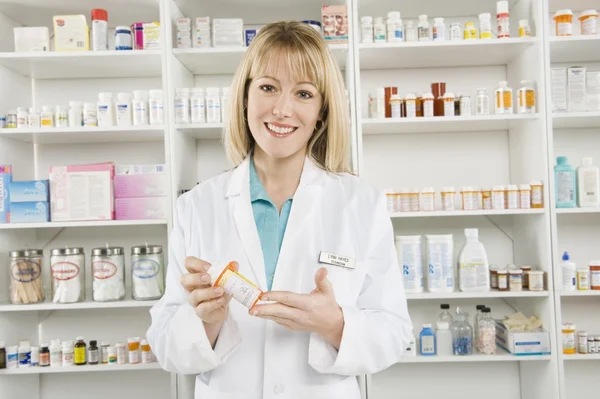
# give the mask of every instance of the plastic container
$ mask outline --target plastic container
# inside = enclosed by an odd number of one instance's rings
[[[576,273],[577,279],[577,290],[582,291],[586,291],[590,289],[590,271],[588,267],[584,268],[581,268],[577,269]]]
[[[554,17],[555,25],[555,36],[572,36],[573,32],[573,26],[572,22],[573,18],[573,12],[569,9],[566,9],[557,11]]]
[[[207,123],[221,123],[221,105],[220,92],[219,88],[214,87],[210,87],[206,89],[206,114]]]
[[[122,51],[133,50],[133,36],[131,28],[124,26],[117,26],[115,32],[115,50]]]
[[[588,333],[584,331],[580,331],[578,332],[577,333],[577,349],[578,353],[583,354],[587,354],[588,352]]]
[[[42,110],[40,115],[41,121],[41,127],[44,128],[50,128],[54,127],[54,110],[52,106],[42,106]]]
[[[404,284],[404,291],[411,293],[418,293],[423,292],[423,279],[422,260],[421,239],[421,235],[414,235],[412,236],[396,236],[396,248],[398,256],[399,265],[402,267]]]
[[[575,324],[569,323],[567,322],[562,324],[562,342],[563,354],[576,354],[576,328]]]
[[[418,41],[429,41],[430,39],[430,25],[428,21],[427,15],[420,15],[419,17],[418,28]]]
[[[113,98],[112,93],[104,92],[103,93],[99,93],[98,97],[99,99],[97,103],[97,111],[98,127],[111,127],[115,125],[114,109]]]
[[[453,355],[453,346],[452,333],[450,329],[450,324],[446,321],[438,321],[436,327],[437,327],[436,336],[436,354],[440,356],[449,356]]]
[[[446,117],[450,116],[454,116],[456,115],[455,110],[455,96],[454,94],[450,92],[446,92],[443,96],[444,116]]]
[[[160,126],[164,125],[164,116],[163,95],[163,91],[158,89],[156,90],[150,90],[149,107],[149,121],[150,125],[155,126]]]
[[[536,112],[535,89],[532,82],[527,80],[521,81],[521,86],[518,91],[519,101],[518,108],[518,112],[522,114],[526,113],[529,114]]]
[[[513,114],[513,91],[508,85],[508,81],[500,81],[495,91],[495,114]]]
[[[106,10],[102,9],[92,9],[91,14],[91,19],[92,23],[91,30],[91,43],[92,51],[108,51],[108,14]]]
[[[68,117],[69,123],[69,127],[75,128],[84,126],[83,117],[83,103],[78,101],[69,101],[69,112]]]
[[[435,189],[432,187],[426,187],[421,191],[420,210],[430,212],[435,210]]]
[[[18,107],[17,110],[17,128],[27,128],[28,126],[28,112],[27,108],[23,107]]]
[[[413,93],[408,93],[405,98],[404,100],[405,108],[405,117],[410,118],[414,118],[417,116],[416,105],[417,99],[415,94]]]
[[[494,355],[496,352],[496,325],[494,321],[491,316],[491,309],[487,307],[482,309],[482,316],[478,323],[476,327],[477,331],[478,342],[477,344],[479,352],[485,355]]]
[[[56,107],[55,116],[55,127],[60,128],[64,128],[69,126],[68,117],[68,107],[64,106],[58,106]]]
[[[455,200],[456,192],[454,187],[444,187],[441,192],[441,196],[442,208],[443,211],[454,211],[455,209]]]
[[[234,263],[230,262],[228,263],[214,264],[209,268],[208,273],[211,277],[211,282],[214,287],[222,287],[225,293],[231,296],[243,305],[250,309],[259,301],[261,296],[263,293],[257,286],[235,271]]]
[[[83,127],[98,127],[97,112],[97,104],[93,103],[89,103],[85,102],[83,108]]]
[[[427,93],[423,93],[421,98],[422,102],[423,113],[423,117],[433,117],[434,115],[434,103],[435,97],[434,99],[433,93],[429,92]]]
[[[478,88],[477,91],[476,101],[475,108],[475,115],[490,115],[490,100],[486,88]]]
[[[454,22],[450,24],[449,31],[449,37],[451,41],[458,41],[463,40],[463,34],[461,24],[458,22]]]
[[[519,37],[530,37],[531,35],[531,31],[530,27],[529,20],[520,20],[519,23]]]
[[[509,6],[509,2],[505,0],[497,2],[497,39],[507,38],[511,37],[510,36],[510,23]]]
[[[466,242],[458,256],[458,269],[459,287],[462,292],[486,292],[490,290],[489,264],[486,251],[483,245],[478,239],[478,229],[465,229],[465,234]]]
[[[557,159],[557,164],[554,168],[556,208],[572,208],[576,207],[577,201],[576,172],[572,165],[568,164],[568,158],[564,156],[559,156]]]
[[[523,271],[518,269],[508,270],[509,276],[509,291],[519,292],[522,291],[523,283]]]
[[[531,186],[528,184],[521,184],[519,187],[519,200],[520,208],[523,209],[530,209],[531,207]]]
[[[465,27],[463,32],[463,36],[465,40],[474,40],[478,38],[477,31],[475,24],[473,21],[468,21],[465,23]]]
[[[586,36],[589,35],[594,36],[598,34],[598,12],[595,10],[586,10],[581,13],[579,17],[581,34]]]
[[[576,289],[577,285],[576,267],[575,263],[570,261],[570,256],[566,250],[562,256],[562,261],[560,265],[561,272],[562,278],[562,291],[573,291]]]
[[[519,209],[520,206],[519,201],[519,190],[517,185],[508,185],[506,191],[506,208],[509,209]]]
[[[445,36],[446,26],[444,22],[444,18],[438,17],[439,18],[434,18],[433,35],[433,41],[442,41],[446,40],[446,34]]]
[[[420,356],[432,356],[436,355],[436,338],[434,333],[431,327],[431,324],[423,324],[423,328],[419,335],[420,351]]]
[[[28,127],[31,128],[40,128],[41,126],[41,117],[40,112],[38,109],[34,108],[29,108],[28,117]]]
[[[579,207],[600,207],[600,167],[593,165],[593,158],[587,157],[582,159],[581,164],[577,169],[577,202]]]
[[[390,43],[399,43],[404,41],[404,29],[402,20],[400,12],[392,11],[387,13],[386,28],[387,26],[387,41]]]
[[[528,272],[528,276],[529,290],[532,291],[543,291],[544,289],[544,273],[545,272],[541,271],[531,270],[533,271]]]
[[[530,181],[531,193],[531,208],[535,209],[539,209],[544,207],[543,184],[543,182],[539,181]]]
[[[148,102],[148,91],[134,91],[133,94],[132,106],[133,116],[133,126],[143,126],[148,125],[149,121]]]
[[[191,123],[206,123],[206,101],[205,92],[203,88],[192,88],[191,93],[190,105],[191,119]]]
[[[406,42],[414,42],[418,41],[418,35],[417,28],[414,27],[414,25],[413,21],[408,20],[406,24],[405,29],[405,34]]]
[[[362,43],[374,43],[373,20],[373,18],[369,16],[365,16],[361,17],[361,35]]]
[[[479,26],[480,31],[479,38],[482,39],[491,39],[493,38],[492,29],[491,18],[491,14],[489,13],[483,13],[479,14]]]
[[[450,233],[449,235],[426,235],[427,247],[427,282],[428,292],[453,292],[455,287],[454,280],[453,247],[453,237]]]
[[[132,102],[131,95],[128,93],[123,92],[117,94],[117,100],[115,105],[116,113],[116,125],[122,127],[127,127],[132,126],[133,122]]]
[[[382,17],[375,17],[374,20],[373,28],[374,34],[374,43],[377,43],[381,44],[386,43],[386,26]]]
[[[590,286],[591,290],[600,290],[600,260],[593,260],[589,262],[590,276]]]

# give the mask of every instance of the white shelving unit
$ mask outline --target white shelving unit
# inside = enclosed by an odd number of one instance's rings
[[[13,164],[15,180],[46,178],[51,165],[113,161],[117,163],[165,163],[170,173],[172,211],[178,193],[229,168],[221,142],[223,123],[175,125],[173,102],[176,88],[227,87],[246,49],[176,49],[173,21],[179,17],[243,18],[245,24],[262,24],[285,19],[320,20],[320,5],[347,4],[351,27],[349,44],[329,46],[344,75],[350,97],[353,170],[363,179],[379,188],[477,186],[545,181],[544,209],[493,211],[414,212],[391,214],[396,234],[454,234],[455,254],[463,243],[463,228],[477,227],[492,264],[533,265],[547,273],[547,288],[542,292],[430,293],[406,294],[417,335],[422,324],[436,321],[440,302],[474,311],[475,304],[487,304],[497,319],[518,311],[540,317],[551,336],[552,355],[518,357],[500,350],[493,356],[410,357],[376,375],[359,376],[363,398],[384,399],[399,395],[427,398],[447,397],[449,386],[473,387],[460,393],[463,399],[477,399],[484,388],[488,399],[573,399],[577,388],[583,396],[594,395],[593,386],[600,364],[600,355],[561,355],[560,324],[571,320],[580,329],[600,333],[597,291],[560,292],[560,252],[569,250],[578,266],[600,256],[595,250],[599,237],[600,209],[554,209],[553,163],[556,155],[567,155],[575,164],[584,155],[600,160],[600,112],[551,113],[550,66],[583,65],[600,69],[600,38],[555,38],[551,14],[564,7],[578,11],[598,7],[597,0],[511,0],[511,40],[425,42],[373,45],[360,43],[360,16],[385,16],[388,11],[401,11],[405,23],[423,14],[445,18],[446,23],[476,21],[480,12],[495,14],[496,0],[472,0],[415,2],[408,0],[281,0],[275,6],[268,0],[126,0],[99,4],[93,0],[0,0],[0,88],[10,96],[0,96],[0,113],[20,106],[65,105],[71,100],[96,101],[98,92],[164,89],[165,127],[90,129],[0,129],[0,164]],[[8,283],[0,277],[0,339],[10,344],[27,337],[34,343],[83,335],[88,340],[122,342],[129,336],[144,336],[150,321],[148,310],[156,301],[140,302],[131,299],[129,279],[127,300],[111,303],[93,303],[88,283],[85,302],[69,305],[42,304],[17,306],[8,304]],[[187,399],[194,398],[194,376],[175,376],[160,370],[158,364],[0,370],[0,386],[7,397],[19,397],[25,385],[30,399],[74,398],[94,387],[94,397],[121,397],[126,386],[137,386],[126,393],[130,399],[153,397]],[[107,8],[111,28],[140,21],[160,21],[162,28],[162,49],[150,51],[88,53],[13,53],[13,26],[50,26],[53,14],[86,14],[96,7]],[[515,92],[524,78],[537,82],[537,114],[526,114],[398,119],[368,119],[367,95],[377,87],[398,86],[401,94],[427,92],[433,82],[447,82],[447,91],[475,96],[478,87],[486,87],[491,96],[499,80],[507,80]],[[87,260],[93,248],[108,244],[129,247],[147,242],[167,246],[167,236],[172,226],[173,212],[167,220],[15,224],[0,225],[0,253],[24,247],[50,249],[67,245],[85,247]],[[517,38],[518,20],[529,19],[532,38]],[[427,384],[429,375],[436,375],[436,384]],[[111,384],[102,384],[102,376],[110,376]],[[427,362],[427,369],[413,364]]]

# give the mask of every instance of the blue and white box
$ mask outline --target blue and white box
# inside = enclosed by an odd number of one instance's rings
[[[49,180],[35,180],[33,181],[13,181],[10,185],[10,192],[11,194],[10,199],[11,203],[28,202],[49,202]]]
[[[0,165],[0,224],[10,223],[10,186],[12,179],[12,165]]]
[[[18,202],[16,203],[11,203],[11,214],[10,219],[11,223],[42,223],[50,221],[50,202]]]
[[[541,328],[530,331],[509,331],[504,325],[503,320],[496,320],[496,341],[499,346],[516,356],[541,355],[547,355],[551,354],[549,333]]]

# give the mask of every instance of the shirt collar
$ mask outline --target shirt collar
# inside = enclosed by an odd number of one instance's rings
[[[264,200],[270,202],[272,202],[269,197],[267,193],[256,172],[255,165],[253,159],[250,159],[249,172],[250,172],[249,176],[250,192],[251,203],[260,200]]]

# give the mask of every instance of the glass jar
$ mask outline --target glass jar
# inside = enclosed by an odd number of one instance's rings
[[[468,321],[469,313],[459,310],[456,315],[456,319],[452,326],[453,345],[454,355],[471,355],[473,348],[473,329]]]
[[[123,300],[125,296],[125,274],[124,251],[122,247],[111,247],[107,246],[103,248],[94,248],[92,251],[91,262],[93,281],[92,280],[93,297],[93,301],[104,302]]]
[[[164,293],[164,268],[163,247],[159,245],[149,245],[131,247],[131,253],[132,286],[133,294],[134,300],[151,300],[161,298]]]
[[[498,289],[498,267],[495,265],[490,265],[489,272],[490,270],[490,284],[492,289]]]
[[[51,294],[53,303],[74,303],[83,301],[85,298],[85,257],[83,248],[60,248],[51,250],[50,264],[51,278]]]
[[[482,309],[482,316],[478,323],[477,329],[478,331],[477,335],[478,337],[478,349],[480,353],[487,355],[491,355],[495,354],[496,350],[496,325],[494,321],[491,316],[491,312],[490,308],[486,307]]]
[[[9,252],[10,262],[10,285],[9,289],[10,293],[10,302],[13,304],[31,304],[43,302],[45,298],[44,293],[42,276],[43,264],[43,251],[38,249],[26,249],[24,250],[18,250]]]

